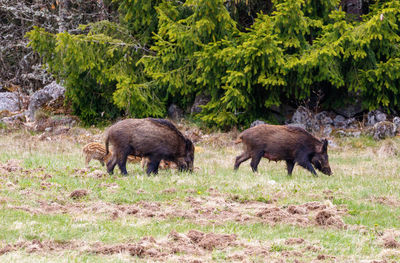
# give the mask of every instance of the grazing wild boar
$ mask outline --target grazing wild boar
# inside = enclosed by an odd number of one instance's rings
[[[234,169],[238,169],[241,163],[251,158],[251,167],[253,172],[257,171],[257,167],[262,157],[275,161],[286,160],[288,174],[291,175],[293,168],[296,163],[308,170],[316,176],[313,166],[324,174],[331,175],[331,170],[329,164],[327,150],[328,143],[326,139],[321,141],[313,136],[302,128],[288,126],[261,124],[248,129],[244,131],[240,134],[236,143],[242,142],[244,146],[244,152],[236,158]]]
[[[158,174],[159,164],[161,160],[170,161],[176,163],[180,171],[185,170],[193,171],[194,153],[194,144],[188,139],[168,120],[160,119],[147,118],[145,119],[128,119],[120,121],[113,125],[107,130],[105,140],[106,152],[109,153],[109,144],[113,144],[113,154],[111,158],[107,163],[107,170],[111,175],[117,163],[122,174],[127,174],[126,167],[126,159],[129,154],[136,156],[145,157],[149,159],[147,166],[147,174],[153,173]]]

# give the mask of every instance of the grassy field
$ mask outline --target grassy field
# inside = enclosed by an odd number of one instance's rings
[[[101,131],[75,128],[62,135],[40,135],[21,131],[0,133],[0,262],[104,262],[161,261],[208,262],[212,261],[289,262],[400,262],[400,137],[378,142],[366,137],[333,139],[337,146],[328,149],[333,176],[314,176],[296,165],[291,178],[287,176],[284,162],[270,162],[262,160],[257,174],[252,173],[247,160],[237,172],[233,171],[234,158],[241,152],[241,147],[223,138],[222,143],[214,145],[207,141],[196,143],[195,168],[194,173],[179,173],[175,170],[163,170],[156,176],[146,176],[139,164],[128,164],[128,177],[122,176],[117,168],[115,176],[108,176],[98,161],[92,161],[89,169],[85,168],[81,149],[85,143],[94,140],[101,141]]]

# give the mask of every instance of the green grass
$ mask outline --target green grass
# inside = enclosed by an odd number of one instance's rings
[[[171,231],[186,233],[193,228],[206,233],[211,232],[237,235],[239,240],[252,243],[260,242],[267,246],[272,258],[279,258],[281,253],[294,250],[303,251],[300,260],[307,262],[322,254],[334,256],[338,262],[344,262],[377,259],[400,260],[400,256],[383,247],[380,241],[382,233],[390,229],[400,230],[400,173],[399,156],[390,153],[382,157],[376,153],[384,144],[367,137],[337,139],[338,148],[328,149],[333,176],[327,176],[320,173],[315,177],[305,170],[296,166],[291,177],[287,176],[284,163],[269,162],[263,159],[256,174],[252,173],[248,162],[243,163],[237,172],[233,171],[234,158],[242,151],[238,145],[218,148],[200,144],[195,157],[195,171],[191,173],[179,173],[174,170],[163,170],[158,175],[146,176],[139,164],[128,164],[129,177],[122,176],[117,169],[115,175],[98,178],[87,177],[88,173],[98,169],[105,170],[97,161],[92,161],[90,170],[85,174],[76,170],[85,168],[81,150],[83,143],[77,143],[73,137],[55,141],[40,141],[34,136],[21,132],[4,135],[0,138],[0,162],[4,164],[11,159],[21,160],[24,171],[8,172],[0,171],[0,249],[5,244],[25,240],[42,240],[77,241],[91,244],[98,242],[113,244],[136,241],[149,235],[157,239],[166,238]],[[164,205],[177,205],[184,209],[188,209],[187,197],[212,199],[211,187],[227,202],[244,203],[254,202],[271,203],[284,207],[313,201],[328,202],[347,211],[341,218],[350,228],[342,229],[312,225],[303,227],[282,223],[271,225],[260,222],[238,222],[229,220],[220,225],[212,221],[202,225],[187,218],[176,217],[158,218],[145,218],[129,215],[112,220],[110,215],[105,213],[92,213],[86,210],[81,213],[57,213],[37,214],[15,209],[9,206],[23,206],[38,210],[41,202],[56,203],[64,205],[107,203],[117,205],[130,205],[142,202],[154,202]],[[0,255],[0,262],[121,262],[150,260],[145,258],[132,257],[127,254],[99,255],[73,250],[55,251],[47,253],[28,253],[23,249]],[[211,250],[207,258],[212,261],[230,261],[229,255],[242,249],[241,247]],[[88,189],[90,194],[77,201],[69,198],[69,194],[76,189]],[[375,202],[374,197],[390,197],[398,201],[398,206]],[[283,242],[290,237],[298,237],[306,240],[304,244],[287,245]],[[309,245],[319,246],[319,251],[306,250]],[[400,139],[392,139],[392,144],[400,148]],[[261,257],[255,256],[250,260],[263,261]],[[286,260],[294,263],[294,256]],[[165,189],[176,189],[165,193]],[[258,211],[248,211],[250,215]],[[118,187],[107,188],[112,184]]]

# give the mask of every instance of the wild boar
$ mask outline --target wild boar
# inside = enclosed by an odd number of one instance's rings
[[[254,173],[257,171],[257,167],[262,157],[275,161],[286,160],[288,174],[291,175],[295,164],[297,163],[304,168],[308,170],[316,176],[316,172],[313,166],[324,174],[331,175],[331,169],[329,165],[327,150],[328,143],[326,139],[320,140],[313,136],[302,128],[288,126],[261,124],[248,129],[244,131],[240,134],[236,143],[243,143],[244,147],[244,152],[236,158],[234,169],[237,170],[241,163],[251,158],[250,165]]]
[[[153,173],[158,174],[159,164],[161,160],[170,161],[176,163],[180,171],[185,170],[193,171],[194,153],[194,144],[188,139],[168,120],[160,119],[147,118],[145,119],[128,119],[120,121],[113,125],[107,130],[105,139],[106,151],[108,155],[109,149],[109,144],[113,144],[113,153],[112,157],[107,163],[107,170],[111,175],[117,163],[123,175],[127,175],[126,164],[127,156],[130,155],[145,157],[150,160],[147,166],[147,174]]]

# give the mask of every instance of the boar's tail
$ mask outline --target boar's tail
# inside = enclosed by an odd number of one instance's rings
[[[109,136],[107,132],[105,142],[106,153],[106,157],[109,153]]]
[[[238,144],[242,142],[242,140],[243,139],[239,138],[235,141],[235,144]]]

